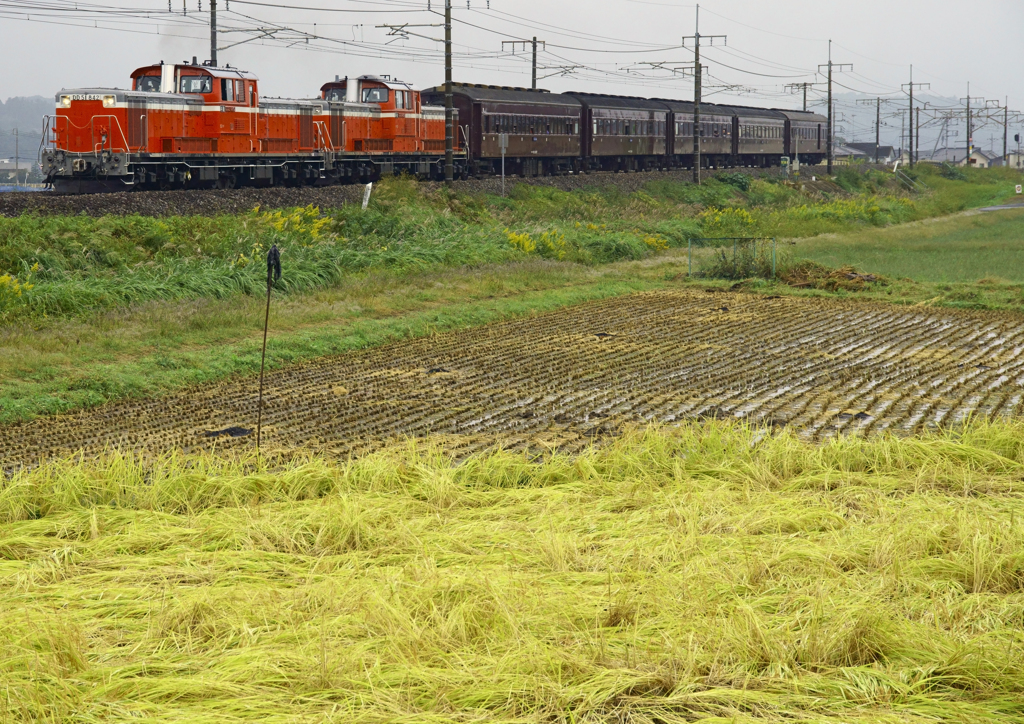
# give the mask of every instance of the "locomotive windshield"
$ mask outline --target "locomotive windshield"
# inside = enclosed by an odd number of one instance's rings
[[[334,89],[327,91],[326,96],[326,100],[331,101],[336,101],[340,102],[345,100],[346,96],[346,91],[343,87],[342,89]]]
[[[362,93],[362,103],[387,103],[389,99],[389,89],[385,88],[365,88]]]
[[[143,76],[136,79],[136,91],[149,92],[160,92],[161,78],[158,74],[157,76]]]
[[[212,92],[212,78],[209,76],[183,76],[180,80],[180,93],[208,94]]]

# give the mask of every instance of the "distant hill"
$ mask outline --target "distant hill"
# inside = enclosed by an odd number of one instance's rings
[[[41,132],[42,116],[54,113],[54,101],[52,97],[34,96],[30,97],[16,97],[10,98],[5,102],[0,102],[0,131],[10,131],[17,127],[22,133],[29,132],[37,134]]]

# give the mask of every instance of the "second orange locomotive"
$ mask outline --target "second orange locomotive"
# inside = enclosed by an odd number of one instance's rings
[[[312,185],[374,180],[381,175],[405,171],[425,177],[443,176],[445,133],[445,108],[423,106],[420,93],[401,81],[367,76],[324,84],[319,100],[262,98],[256,76],[233,68],[202,65],[194,62],[141,67],[131,75],[131,89],[77,89],[59,93],[56,114],[45,119],[44,137],[49,146],[41,158],[44,173],[57,190],[81,193],[132,189],[231,188],[240,185]],[[456,159],[457,174],[466,172],[461,152]]]

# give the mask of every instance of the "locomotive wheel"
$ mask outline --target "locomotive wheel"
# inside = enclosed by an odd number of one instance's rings
[[[227,190],[234,189],[237,184],[237,177],[233,174],[223,174],[218,177],[216,184],[216,188],[222,190]]]

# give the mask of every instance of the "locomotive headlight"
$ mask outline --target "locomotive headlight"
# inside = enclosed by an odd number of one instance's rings
[[[116,102],[116,97],[113,95],[103,95],[103,107],[113,107]]]
[[[60,98],[61,105],[65,107],[71,107],[71,96],[67,95],[62,95]]]

